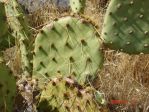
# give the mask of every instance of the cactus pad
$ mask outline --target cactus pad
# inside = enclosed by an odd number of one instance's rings
[[[35,46],[33,62],[33,66],[34,76],[40,79],[45,81],[46,79],[55,77],[60,74],[64,76],[68,76],[72,75],[76,77],[74,78],[80,83],[84,83],[88,75],[94,76],[100,68],[102,65],[103,61],[103,57],[100,48],[99,36],[98,34],[92,25],[86,21],[71,17],[68,16],[60,19],[44,27],[41,32],[37,35],[37,37],[35,41]]]
[[[4,50],[5,49],[13,46],[15,42],[14,38],[15,39],[8,31],[6,34],[1,37],[0,38],[0,50]]]
[[[87,0],[70,0],[70,4],[71,10],[75,13],[83,12],[85,5],[85,1]]]
[[[12,32],[11,32],[14,37],[15,37],[19,44],[19,46],[21,53],[22,68],[24,73],[22,74],[26,75],[30,75],[31,66],[30,65],[29,59],[28,55],[29,57],[28,47],[30,43],[29,38],[30,40],[31,33],[29,29],[29,25],[27,20],[24,14],[22,9],[18,3],[17,4],[17,0],[8,0],[5,4],[6,13],[7,17],[8,23]]]
[[[94,98],[94,94],[93,96],[94,91],[91,87],[87,87],[85,88],[81,85],[80,85],[72,79],[67,77],[68,78],[55,78],[49,82],[46,86],[45,91],[44,89],[41,95],[40,100],[38,107],[38,111],[41,112],[46,112],[44,111],[51,112],[99,112],[99,108],[97,103]]]
[[[13,105],[16,92],[16,82],[12,74],[6,66],[2,64],[0,64],[0,111],[3,112],[12,112],[13,110]]]
[[[5,35],[8,29],[8,26],[6,17],[4,3],[2,2],[0,2],[0,41],[3,35]]]
[[[23,38],[29,38],[30,33],[29,28],[29,24],[27,19],[21,7],[18,3],[17,0],[10,0],[6,2],[5,5],[6,14],[8,23],[12,31],[13,35],[17,38],[22,38],[18,36],[18,33],[23,33],[21,34],[27,36]]]
[[[10,35],[12,34],[9,34],[8,29],[7,19],[5,9],[5,5],[4,7],[5,3],[1,2],[0,3],[0,50],[2,50],[6,48],[6,47],[10,47],[13,43],[14,38]]]
[[[145,53],[149,53],[149,12],[148,8],[149,0],[142,0],[144,1],[138,0],[111,0],[111,1],[107,10],[105,17],[104,25],[103,26],[102,37],[104,40],[105,45],[110,48],[116,50],[120,50],[127,53],[132,54]]]

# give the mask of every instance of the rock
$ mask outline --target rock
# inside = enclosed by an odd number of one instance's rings
[[[69,0],[35,0],[37,1],[33,0],[18,0],[19,3],[25,7],[25,10],[26,8],[29,12],[33,12],[44,6],[46,4],[52,4],[52,3],[56,5],[57,7],[62,8],[68,8],[69,2]]]

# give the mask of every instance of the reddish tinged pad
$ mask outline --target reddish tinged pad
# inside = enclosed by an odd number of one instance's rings
[[[94,98],[93,92],[94,94],[95,90],[90,87],[83,87],[83,85],[78,84],[76,81],[69,77],[65,78],[55,78],[49,82],[46,86],[46,87],[43,91],[41,95],[38,107],[38,112],[100,112],[99,109],[100,107]]]

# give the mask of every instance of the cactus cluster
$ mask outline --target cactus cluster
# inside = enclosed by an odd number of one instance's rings
[[[101,53],[100,47],[99,36],[94,27],[88,22],[82,19],[79,19],[69,16],[57,20],[50,24],[44,27],[38,35],[35,41],[35,47],[33,61],[33,75],[44,82],[50,78],[52,78],[58,76],[59,74],[65,76],[74,76],[77,81],[81,84],[85,82],[88,75],[89,76],[94,76],[100,68],[102,66],[103,60],[102,51]]]
[[[149,12],[148,7],[149,1],[147,0],[139,1],[141,0],[111,0],[105,16],[105,18],[101,38],[97,31],[96,26],[86,19],[78,15],[72,16],[68,16],[56,19],[52,22],[42,28],[37,36],[35,40],[33,53],[29,47],[32,33],[29,28],[29,25],[24,13],[20,6],[17,2],[17,0],[0,0],[0,51],[9,46],[14,42],[14,37],[21,53],[22,69],[24,75],[32,75],[32,79],[37,78],[39,83],[39,87],[45,87],[41,95],[38,107],[39,112],[98,112],[99,108],[97,103],[103,103],[100,93],[90,87],[88,81],[92,81],[96,77],[98,72],[102,66],[103,62],[103,56],[101,46],[102,39],[105,46],[115,50],[118,50],[132,54],[145,53],[149,53]],[[15,95],[16,89],[15,80],[11,73],[5,65],[1,63],[1,57],[0,59],[0,107],[1,111],[6,112],[12,112],[13,104],[13,100]],[[79,13],[83,12],[85,5],[85,0],[70,0],[70,4],[71,8],[74,13]],[[33,55],[33,67],[32,69],[30,55]]]
[[[108,47],[115,50],[119,50],[130,54],[149,53],[149,12],[148,7],[149,1],[147,0],[139,1],[141,0],[122,0],[124,1],[118,0],[111,0],[105,16],[102,34],[102,38],[104,39],[104,44]]]
[[[14,99],[16,94],[16,83],[15,79],[10,71],[4,64],[0,63],[0,111],[3,112],[12,112],[14,103]]]
[[[7,0],[9,1],[0,0],[0,54],[2,54],[2,50],[4,50],[9,47],[13,45],[14,45],[14,41],[16,40],[18,41],[20,45],[19,46],[22,56],[22,60],[26,60],[24,61],[22,61],[24,65],[23,65],[25,69],[25,66],[29,60],[26,58],[27,54],[23,51],[25,51],[27,47],[26,46],[27,44],[25,42],[29,36],[30,31],[27,31],[28,24],[25,21],[24,14],[19,6],[19,5],[16,0]],[[12,112],[14,108],[14,102],[16,94],[16,81],[11,71],[6,66],[3,59],[3,55],[1,55],[0,58],[0,106],[1,112]],[[24,45],[25,43],[26,45]]]
[[[44,27],[38,35],[35,41],[35,49],[33,53],[34,56],[33,61],[33,78],[36,77],[40,81],[38,85],[43,85],[44,82],[54,78],[60,80],[59,78],[58,78],[60,74],[62,77],[62,81],[59,82],[57,86],[62,90],[62,94],[67,91],[66,83],[68,82],[69,87],[69,81],[63,80],[64,78],[68,79],[72,81],[76,80],[79,83],[73,82],[75,83],[71,86],[75,89],[72,90],[73,94],[71,94],[71,88],[68,92],[71,95],[83,95],[81,96],[77,96],[77,100],[70,98],[70,102],[73,103],[72,99],[75,101],[74,108],[84,110],[86,105],[90,105],[89,110],[98,110],[96,103],[92,99],[94,94],[88,94],[89,91],[84,88],[80,88],[80,84],[84,85],[88,76],[92,76],[93,79],[102,65],[103,61],[103,56],[100,48],[99,35],[97,32],[95,27],[90,22],[83,19],[68,16],[54,21],[48,25]],[[32,52],[28,47],[31,33],[28,27],[28,23],[22,10],[16,0],[11,1],[6,1],[0,4],[1,7],[0,18],[4,21],[0,21],[0,30],[2,31],[0,35],[0,39],[5,40],[5,34],[14,38],[18,42],[19,46],[18,46],[21,52],[22,68],[24,75],[31,73],[27,70],[31,68],[30,64],[30,60],[27,55]],[[12,76],[11,73],[6,70],[4,65],[0,64],[0,92],[1,90],[0,106],[3,111],[11,112],[13,107],[12,97],[14,99],[16,88],[15,84],[15,80]],[[57,89],[57,87],[51,87],[51,82],[45,87],[49,90],[54,89],[53,93],[57,98],[58,93],[54,93]],[[83,8],[81,4],[74,9],[78,12]],[[40,105],[43,101],[42,99],[45,95],[46,91],[42,92],[41,100]],[[80,99],[83,106],[77,105],[77,103]],[[52,108],[60,106],[58,104],[52,104]],[[74,77],[74,80],[67,78],[69,76]],[[74,4],[81,2],[79,1],[73,1]],[[82,0],[81,3],[85,4],[85,1]],[[62,106],[66,109],[70,109],[66,107]],[[73,108],[69,107],[73,112]],[[86,93],[80,93],[84,91]],[[66,100],[59,96],[63,99],[60,100]]]
[[[98,112],[99,110],[99,106],[98,104],[94,98],[94,94],[92,94],[96,91],[90,87],[84,87],[84,85],[81,85],[76,82],[76,81],[69,77],[63,78],[59,77],[53,79],[47,84],[45,89],[44,89],[40,98],[40,100],[38,106],[38,111],[41,112],[47,111],[48,112]]]

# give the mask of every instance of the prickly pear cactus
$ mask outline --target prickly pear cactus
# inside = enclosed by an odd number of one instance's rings
[[[6,17],[5,10],[4,3],[0,1],[0,41],[3,35],[5,35],[8,30],[8,26]]]
[[[86,88],[81,85],[80,85],[71,78],[67,78],[69,77],[65,78],[55,78],[49,82],[46,86],[45,91],[44,89],[41,95],[40,100],[38,107],[38,111],[41,112],[99,112],[99,107],[97,102],[95,101],[93,93],[94,93],[94,90],[90,87],[86,87]]]
[[[30,68],[29,56],[28,58],[29,54],[28,51],[29,51],[28,49],[30,36],[29,25],[23,12],[20,6],[17,2],[16,0],[9,0],[5,2],[5,6],[6,12],[8,23],[12,32],[13,36],[15,37],[19,44],[19,46],[21,53],[22,68],[24,72],[24,75],[30,75],[30,72],[29,74],[31,67]]]
[[[98,34],[92,25],[86,21],[72,17],[68,16],[60,19],[44,27],[38,35],[35,41],[35,45],[33,61],[33,72],[34,77],[38,78],[42,82],[44,82],[50,78],[56,77],[60,74],[64,76],[68,76],[70,75],[74,76],[77,81],[81,84],[85,82],[87,76],[94,76],[100,68],[101,67],[103,62],[103,58],[102,53],[100,49],[99,35]]]
[[[3,63],[4,61],[3,53],[0,51],[0,63]]]
[[[7,48],[14,46],[15,40],[13,39],[15,39],[8,31],[6,34],[1,37],[0,38],[0,50],[5,50]]]
[[[4,50],[6,48],[10,47],[14,42],[13,41],[14,39],[10,33],[8,32],[8,28],[7,19],[5,11],[4,3],[0,1],[0,50]]]
[[[83,12],[85,7],[85,4],[86,0],[70,0],[70,4],[71,10],[75,13]]]
[[[0,111],[3,112],[12,112],[13,110],[13,105],[16,92],[16,85],[15,81],[16,82],[10,71],[4,64],[0,63]]]
[[[15,34],[17,32],[22,33],[26,33],[23,35],[26,35],[26,38],[29,38],[30,33],[31,35],[29,28],[29,24],[27,19],[21,7],[18,3],[17,0],[10,0],[5,2],[5,7],[7,19],[9,25],[12,30],[12,33],[14,33],[15,37],[16,35],[18,39],[19,37],[18,38],[17,34]]]
[[[132,54],[145,53],[149,53],[149,12],[148,8],[149,0],[142,0],[144,1],[138,0],[111,0],[105,16],[104,24],[102,33],[102,37],[104,40],[104,44],[111,49],[120,50],[124,52]]]

